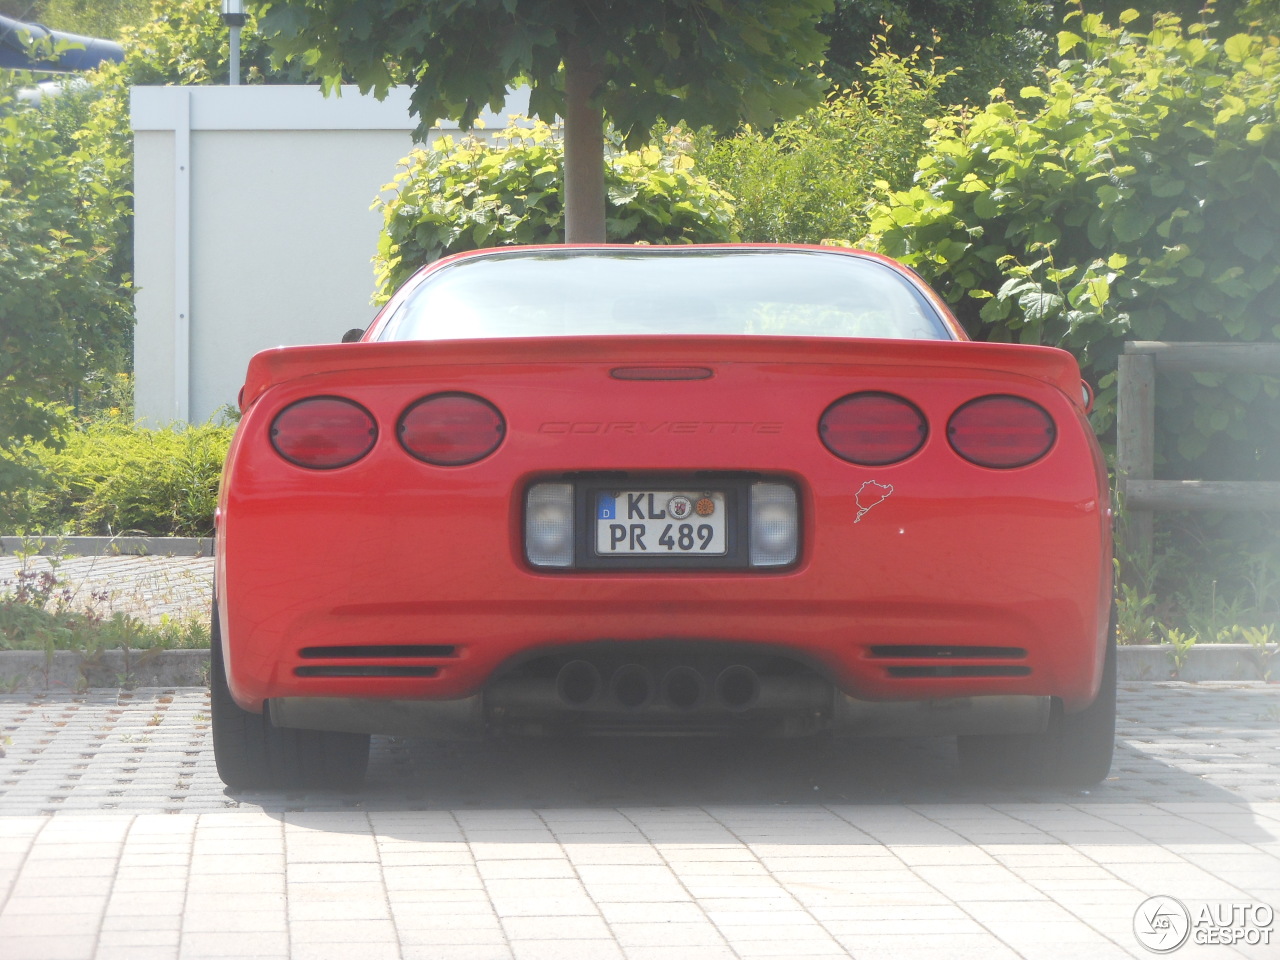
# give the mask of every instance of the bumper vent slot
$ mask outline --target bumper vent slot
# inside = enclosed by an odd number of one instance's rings
[[[936,666],[894,666],[886,668],[888,676],[894,678],[986,677],[1015,677],[1031,675],[1031,667],[1008,665],[975,665],[949,664]]]
[[[981,659],[1024,659],[1028,653],[1024,648],[991,646],[925,645],[884,645],[870,647],[872,657],[878,659],[927,660],[950,659],[964,660]]]
[[[995,646],[963,645],[879,645],[870,647],[870,658],[874,660],[898,661],[892,665],[885,664],[886,675],[891,678],[965,678],[1020,677],[1032,674],[1032,667],[1007,663],[990,663],[989,661],[1024,660],[1028,654],[1024,648]]]
[[[370,660],[397,659],[433,659],[452,658],[457,656],[457,647],[450,645],[435,645],[405,644],[403,645],[364,645],[318,646],[302,648],[299,652],[300,659],[347,659]]]
[[[387,678],[414,678],[433,677],[438,674],[439,668],[432,666],[415,666],[374,664],[370,665],[350,664],[348,665],[322,665],[297,667],[294,672],[296,676],[310,678],[357,678],[364,677]]]
[[[323,663],[305,663],[294,668],[294,675],[303,678],[430,678],[439,675],[440,667],[424,661],[448,660],[458,657],[458,647],[450,645],[406,644],[385,644],[381,645],[342,645],[305,647],[298,651],[298,658],[304,661],[328,661]]]

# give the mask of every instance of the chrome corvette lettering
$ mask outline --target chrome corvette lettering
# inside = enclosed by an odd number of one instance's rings
[[[539,424],[538,433],[558,435],[606,435],[617,434],[636,436],[660,434],[697,435],[743,435],[752,434],[773,435],[782,434],[782,422],[727,421],[669,421],[653,422],[631,421],[555,421]]]

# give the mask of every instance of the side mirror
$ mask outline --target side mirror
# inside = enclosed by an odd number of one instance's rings
[[[344,343],[358,342],[363,336],[366,331],[362,328],[351,328],[342,335],[341,342]]]
[[[1082,392],[1082,397],[1084,408],[1084,413],[1087,415],[1093,412],[1095,399],[1093,389],[1087,381],[1081,380]]]

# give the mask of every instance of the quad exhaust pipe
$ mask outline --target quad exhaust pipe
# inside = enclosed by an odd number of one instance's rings
[[[638,710],[648,705],[653,698],[654,686],[652,674],[648,669],[638,664],[630,663],[617,668],[610,679],[609,690],[612,700],[629,710]]]
[[[573,709],[583,709],[594,703],[599,696],[602,680],[599,670],[590,662],[580,659],[567,662],[560,670],[556,678],[556,695],[562,704]]]
[[[732,711],[737,712],[749,709],[757,704],[760,699],[761,684],[760,679],[754,670],[743,665],[731,665],[720,672],[716,679],[714,686],[716,698],[723,706]]]
[[[663,703],[677,710],[690,711],[703,706],[706,696],[706,684],[700,672],[688,666],[677,666],[667,671],[660,684],[660,698]]]
[[[574,710],[604,710],[621,708],[628,711],[638,711],[655,706],[682,712],[690,712],[708,708],[742,712],[761,703],[762,679],[754,670],[740,663],[726,667],[709,683],[703,673],[689,665],[678,665],[667,670],[659,678],[646,666],[636,663],[624,664],[613,670],[606,683],[599,668],[588,660],[576,659],[563,664],[555,677],[554,698],[561,706]],[[778,689],[776,693],[786,697],[790,690]],[[779,684],[767,684],[771,689]]]

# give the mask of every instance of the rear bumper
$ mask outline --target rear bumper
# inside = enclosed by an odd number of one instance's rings
[[[281,727],[443,739],[477,739],[491,733],[542,734],[589,733],[624,734],[628,733],[730,735],[738,733],[790,736],[828,731],[838,736],[891,736],[895,737],[1042,733],[1047,727],[1052,705],[1049,697],[1001,695],[908,702],[875,702],[859,700],[827,689],[820,697],[815,689],[808,711],[798,712],[793,697],[777,703],[766,701],[750,709],[730,714],[712,708],[698,711],[661,710],[592,716],[555,702],[553,691],[510,690],[499,684],[484,693],[456,700],[421,701],[324,697],[290,697],[270,700],[268,708],[272,721]]]
[[[259,712],[264,701],[279,698],[420,701],[458,701],[477,695],[519,663],[537,657],[573,658],[577,649],[606,649],[600,668],[606,675],[628,661],[651,663],[655,673],[692,662],[709,684],[727,664],[777,654],[809,667],[837,694],[861,701],[942,701],[957,698],[1002,696],[1058,697],[1069,712],[1086,707],[1095,696],[1101,669],[1104,630],[1093,596],[1073,602],[1064,597],[993,601],[909,597],[877,599],[794,599],[787,592],[807,593],[804,573],[783,577],[637,583],[606,579],[559,581],[543,587],[560,597],[483,600],[420,600],[373,603],[325,602],[279,606],[255,622],[251,603],[237,604],[235,585],[220,598],[231,689],[241,707]]]

